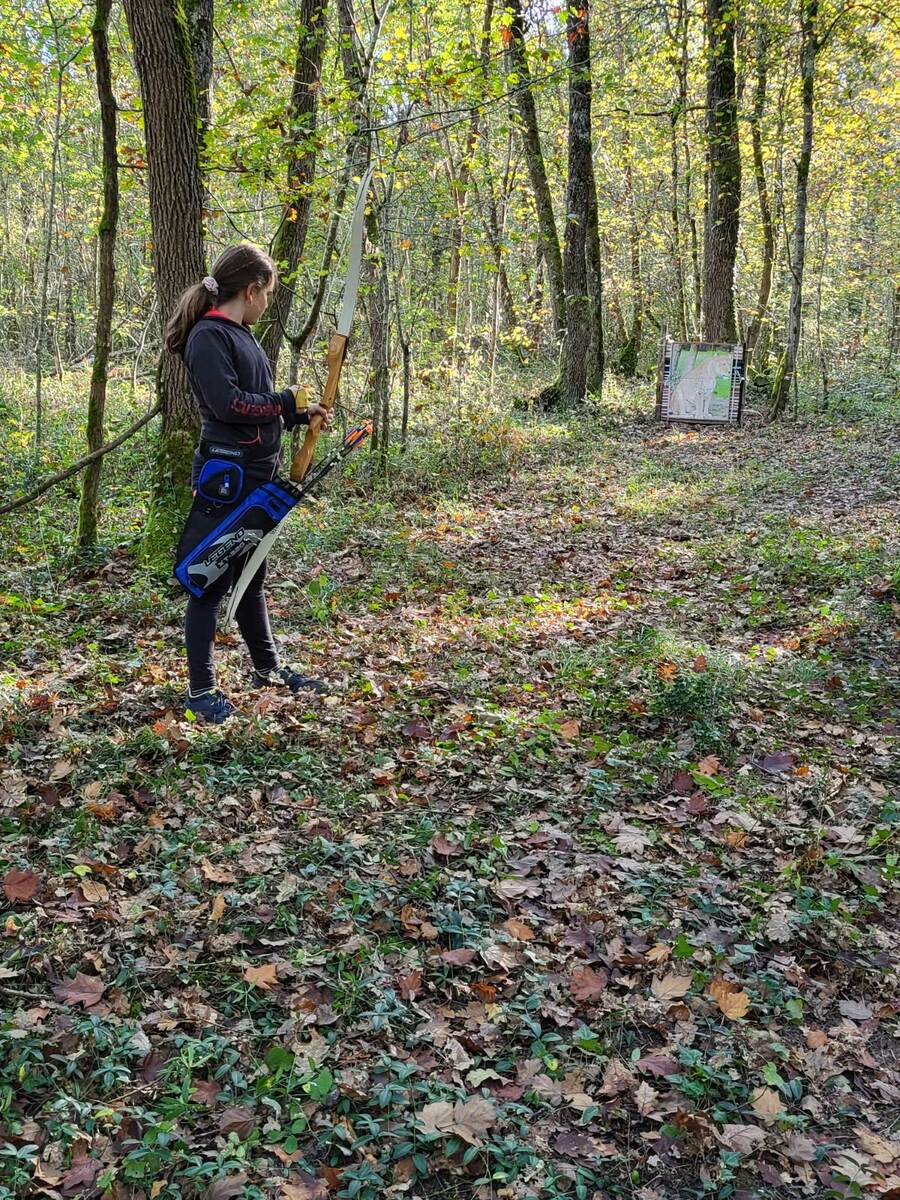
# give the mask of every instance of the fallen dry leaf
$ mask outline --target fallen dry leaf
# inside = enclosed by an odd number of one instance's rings
[[[464,966],[470,963],[475,955],[474,950],[463,948],[444,951],[440,956],[441,960],[453,966]]]
[[[659,1099],[659,1093],[649,1084],[645,1081],[642,1081],[637,1088],[635,1094],[635,1101],[639,1112],[645,1116],[649,1116],[656,1111],[657,1104]]]
[[[864,1021],[870,1019],[873,1015],[873,1010],[866,1002],[852,1000],[848,999],[839,1001],[838,1008],[841,1014],[851,1020],[856,1021]]]
[[[900,1157],[900,1142],[889,1141],[862,1125],[856,1125],[855,1130],[860,1146],[878,1162],[888,1166]]]
[[[712,754],[705,757],[698,762],[697,769],[700,774],[711,777],[717,775],[721,769],[721,764],[719,759],[716,755]]]
[[[407,1000],[413,998],[422,988],[423,980],[423,976],[421,971],[417,969],[405,976],[398,979],[398,990],[402,999]]]
[[[460,855],[463,851],[463,847],[458,843],[450,841],[443,833],[436,833],[431,840],[431,847],[434,853],[442,857],[450,857]]]
[[[765,1132],[758,1126],[742,1124],[725,1124],[719,1136],[720,1142],[735,1152],[743,1154],[750,1153],[765,1140]]]
[[[91,1190],[104,1165],[100,1159],[81,1156],[64,1172],[60,1181],[60,1189],[64,1195],[75,1195]]]
[[[760,1087],[753,1092],[750,1099],[751,1106],[758,1117],[766,1124],[773,1123],[784,1108],[784,1104],[776,1090],[768,1087]]]
[[[574,972],[568,977],[569,989],[573,997],[580,1002],[589,1002],[597,1000],[603,993],[608,985],[609,977],[605,970],[596,971],[588,966]]]
[[[38,874],[28,869],[11,868],[3,878],[4,891],[8,900],[13,903],[26,903],[34,898],[40,887],[41,880]]]
[[[109,898],[109,892],[107,888],[104,884],[88,879],[84,879],[80,885],[80,890],[86,902],[91,903],[105,903]]]
[[[473,1097],[465,1101],[458,1101],[454,1104],[442,1101],[427,1105],[416,1116],[426,1134],[456,1134],[471,1145],[479,1145],[481,1138],[496,1119],[496,1110],[491,1102],[481,1097]]]
[[[514,917],[512,917],[503,922],[501,927],[515,939],[525,941],[530,941],[534,939],[535,934],[531,927]]]
[[[277,983],[278,963],[270,963],[246,968],[242,977],[244,981],[263,990],[268,990]]]
[[[814,1142],[804,1134],[793,1132],[787,1138],[784,1144],[784,1153],[789,1160],[796,1163],[810,1163],[815,1161],[816,1155],[816,1147]]]
[[[203,1194],[203,1200],[237,1200],[243,1194],[248,1177],[242,1171],[234,1174],[219,1177],[209,1183]]]
[[[213,865],[209,860],[204,858],[201,862],[200,868],[205,878],[211,882],[222,883],[232,883],[236,882],[237,877],[230,869]]]
[[[301,1172],[299,1181],[279,1181],[280,1193],[281,1200],[328,1200],[329,1192],[325,1180],[310,1176],[305,1172]]]
[[[53,989],[55,995],[64,1002],[74,1004],[81,1003],[86,1009],[96,1005],[101,999],[106,986],[99,976],[88,976],[79,971],[73,979],[65,979]]]
[[[725,1016],[732,1020],[740,1019],[746,1015],[750,1005],[750,996],[737,985],[724,979],[719,978],[712,981],[709,988],[710,993]]]
[[[670,971],[666,976],[654,979],[651,984],[651,992],[656,999],[663,1001],[680,998],[684,996],[691,987],[691,977],[686,975],[680,975]]]
[[[218,1124],[219,1132],[226,1136],[232,1132],[236,1133],[240,1140],[246,1140],[254,1130],[256,1123],[255,1114],[252,1108],[244,1106],[230,1106],[225,1109],[220,1116]]]

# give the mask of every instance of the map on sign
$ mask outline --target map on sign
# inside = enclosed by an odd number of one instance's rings
[[[694,346],[676,344],[673,349],[668,408],[669,419],[725,422],[729,420],[734,360],[731,346],[708,349],[700,349]]]

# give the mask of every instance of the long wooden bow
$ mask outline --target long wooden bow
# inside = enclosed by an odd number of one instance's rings
[[[320,404],[327,410],[333,410],[357,301],[361,272],[364,231],[364,219],[365,203],[374,165],[363,174],[357,195],[351,226],[349,260],[342,305],[335,332],[330,339],[327,355],[328,373]],[[290,477],[293,482],[299,482],[304,478],[311,464],[316,444],[323,425],[323,418],[316,416],[310,422],[302,444],[292,460]]]
[[[342,305],[335,332],[330,339],[327,355],[328,373],[320,404],[327,410],[333,409],[335,402],[358,296],[361,273],[364,236],[364,213],[369,186],[374,168],[374,164],[365,171],[358,188],[351,225],[349,258]],[[285,522],[283,520],[263,537],[246,563],[232,591],[225,617],[226,626],[232,623],[245,590],[270,551]],[[302,444],[291,462],[290,479],[296,483],[302,481],[311,466],[316,444],[323,426],[323,417],[317,416],[310,421]]]

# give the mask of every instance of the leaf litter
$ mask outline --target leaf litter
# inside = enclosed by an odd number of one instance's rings
[[[274,1196],[496,1195],[701,1196],[717,1185],[743,1195],[900,1194],[897,961],[897,688],[896,491],[883,431],[863,423],[851,431],[821,424],[712,434],[623,425],[609,446],[563,443],[504,488],[413,508],[361,509],[346,547],[328,536],[328,510],[310,515],[288,550],[332,587],[336,603],[325,625],[276,602],[286,652],[345,686],[325,703],[243,695],[228,645],[222,647],[226,681],[243,705],[241,721],[212,732],[178,718],[178,597],[163,591],[142,608],[111,565],[99,594],[72,580],[46,663],[23,674],[2,733],[6,920],[0,979],[7,986],[2,1077],[13,1090],[2,1133],[32,1164],[35,1187],[52,1196],[239,1196],[251,1184]],[[111,618],[122,622],[101,666],[84,658],[65,622],[101,643]],[[7,637],[40,639],[48,618],[17,610],[2,614]],[[77,1083],[77,1124],[59,1100]],[[111,695],[101,677],[114,671],[125,682]]]

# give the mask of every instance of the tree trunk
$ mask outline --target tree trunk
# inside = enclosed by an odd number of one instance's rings
[[[673,116],[670,134],[670,154],[672,187],[670,212],[672,223],[672,231],[676,285],[676,296],[679,330],[683,337],[687,335],[688,318],[684,272],[683,249],[679,204],[680,176],[676,112]]]
[[[588,287],[588,228],[592,210],[590,195],[593,178],[591,155],[591,90],[588,0],[582,0],[581,5],[568,8],[567,31],[569,54],[569,143],[568,147],[567,222],[565,242],[566,334],[562,350],[559,395],[560,403],[566,407],[581,404],[587,396],[588,361],[592,338],[591,305]]]
[[[499,217],[492,181],[488,178],[483,190],[487,193],[485,199],[485,223],[492,252],[497,279],[500,323],[503,329],[507,331],[515,327],[517,320],[515,305],[504,260]]]
[[[632,145],[629,127],[626,120],[624,143],[625,159],[624,178],[629,217],[629,238],[632,309],[631,323],[626,342],[619,357],[619,368],[625,377],[635,377],[642,346],[643,310],[643,285],[642,281],[640,232],[635,202],[631,156]]]
[[[47,213],[47,225],[44,251],[40,309],[35,351],[36,361],[35,400],[35,431],[34,456],[36,461],[41,451],[43,435],[43,357],[49,309],[49,288],[50,264],[56,215],[56,195],[58,182],[64,71],[68,63],[62,63],[59,29],[51,10],[57,59],[56,99],[54,117],[51,163],[50,192]]]
[[[705,231],[703,271],[703,337],[709,342],[734,342],[737,338],[735,307],[735,277],[741,182],[741,171],[738,132],[735,63],[736,0],[707,0],[707,150],[709,194]]]
[[[752,113],[750,120],[754,167],[763,233],[763,259],[757,305],[746,336],[748,356],[758,362],[760,357],[754,353],[763,323],[767,318],[768,307],[771,290],[775,246],[773,221],[764,163],[761,130],[761,122],[765,110],[768,72],[768,38],[766,30],[760,26],[757,37],[757,74]]]
[[[491,170],[489,162],[485,164],[484,180],[480,187],[477,178],[473,182],[482,197],[483,216],[488,239],[492,252],[497,279],[497,296],[499,303],[499,323],[507,332],[517,326],[517,317],[504,256],[502,243],[503,225],[498,210]],[[510,184],[509,176],[513,134],[511,128],[508,133],[505,168],[502,189],[504,195],[508,195]]]
[[[605,364],[605,347],[603,325],[603,303],[602,252],[599,233],[599,220],[595,178],[592,159],[589,154],[590,178],[588,184],[588,205],[586,239],[587,271],[588,290],[590,302],[590,342],[587,365],[587,391],[599,397],[602,393]]]
[[[550,292],[551,308],[555,334],[560,337],[565,328],[567,304],[562,259],[553,210],[553,206],[540,141],[535,104],[525,49],[524,22],[520,0],[508,0],[508,8],[512,15],[507,51],[517,91],[516,100],[525,157],[537,212],[539,230]]]
[[[894,358],[900,351],[900,281],[894,286],[890,324],[887,360],[888,365],[892,364]]]
[[[213,62],[214,0],[185,0],[192,56],[197,108],[199,148],[201,163],[205,156],[205,140],[211,121],[211,97]]]
[[[641,263],[641,239],[634,187],[633,164],[633,141],[631,132],[630,115],[625,116],[622,139],[623,173],[625,188],[625,198],[628,214],[630,266],[630,284],[632,307],[630,328],[619,358],[619,369],[625,377],[635,377],[642,346],[643,312],[644,305]],[[617,7],[615,13],[617,36],[615,51],[623,87],[625,86],[625,60],[624,53],[625,31],[623,26],[621,10]]]
[[[367,307],[371,349],[370,356],[369,383],[373,421],[372,449],[377,477],[384,479],[387,475],[390,434],[390,324],[388,278],[386,255],[380,247],[380,214],[372,211],[366,220],[368,240],[375,249],[368,259],[368,271],[371,281]]]
[[[451,184],[456,211],[452,237],[448,289],[448,326],[456,328],[461,263],[464,240],[464,225],[474,156],[481,136],[480,122],[481,112],[477,106],[471,109],[470,126],[463,155],[458,174]],[[486,85],[490,55],[490,37],[493,12],[493,0],[486,0],[482,23],[480,50],[481,71]]]
[[[89,453],[103,446],[108,363],[110,354],[112,319],[115,297],[115,251],[119,206],[117,151],[117,108],[112,83],[109,51],[108,32],[112,0],[97,0],[92,30],[93,48],[101,121],[103,179],[104,183],[103,205],[98,232],[98,305],[87,423],[87,438]],[[85,550],[96,545],[99,516],[99,486],[103,460],[98,458],[87,467],[83,476],[77,539],[79,550]]]
[[[271,253],[279,267],[280,279],[262,324],[260,340],[275,370],[287,327],[296,286],[296,273],[304,248],[313,196],[312,189],[316,164],[315,141],[320,75],[325,32],[326,0],[303,0],[289,116],[288,200],[272,242]]]
[[[358,43],[351,0],[336,0],[339,28],[339,46],[344,77],[351,94],[351,111],[355,126],[348,134],[344,173],[332,208],[332,216],[323,251],[317,290],[303,326],[297,334],[283,334],[296,351],[301,351],[315,332],[325,297],[332,260],[337,241],[342,212],[354,171],[363,172],[367,166],[369,151],[369,136],[363,131],[369,123],[366,111],[366,91],[368,84],[368,75],[364,58]],[[374,55],[380,24],[370,47],[370,57]]]
[[[686,0],[679,0],[678,18],[680,30],[679,85],[679,107],[682,117],[681,121],[684,153],[684,184],[685,210],[690,231],[692,277],[693,285],[693,333],[699,333],[702,317],[702,289],[697,222],[693,204],[693,174],[690,137],[688,103],[688,68],[689,58],[688,45],[690,13]]]
[[[196,90],[189,31],[181,0],[124,0],[142,94],[148,169],[149,204],[153,243],[153,258],[161,324],[164,328],[181,293],[205,274],[201,215],[203,204],[198,151]],[[150,558],[170,554],[184,512],[190,501],[190,469],[197,428],[197,418],[182,359],[163,351],[159,364],[157,386],[163,417],[158,446],[153,499],[145,533],[145,551]]]
[[[805,260],[808,183],[813,146],[815,69],[817,49],[816,24],[818,13],[818,0],[801,0],[801,66],[803,125],[801,150],[796,169],[795,215],[791,265],[792,281],[783,364],[774,385],[770,415],[772,419],[780,417],[786,409],[791,386],[795,377],[802,324],[802,291]]]

